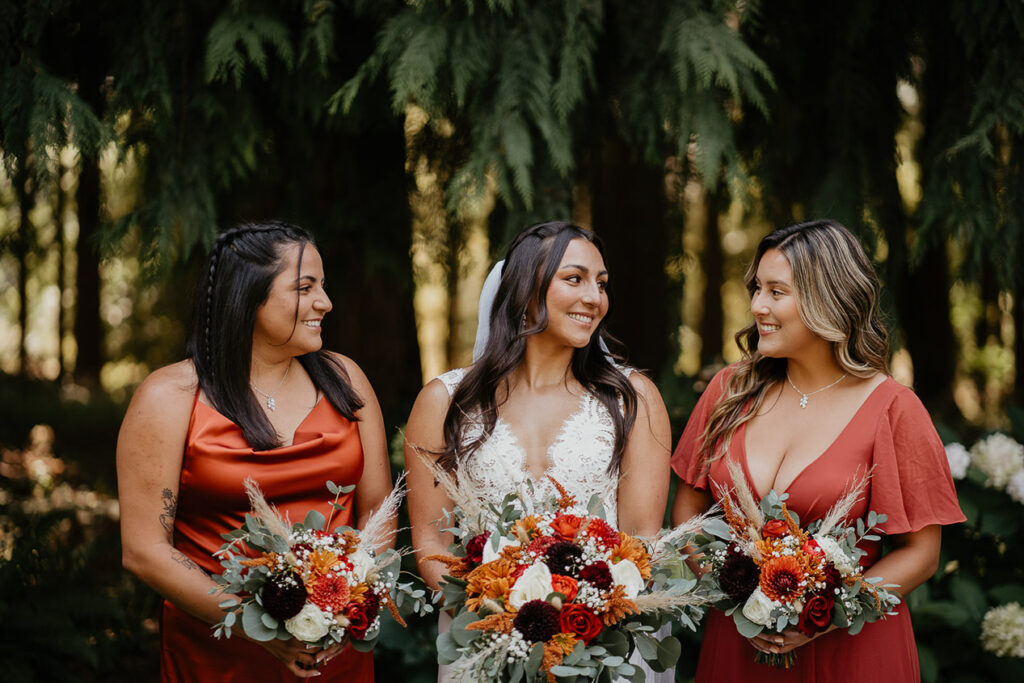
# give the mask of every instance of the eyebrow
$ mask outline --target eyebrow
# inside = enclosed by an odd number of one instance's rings
[[[589,268],[583,265],[577,264],[565,264],[559,268],[559,270],[570,269],[577,269],[581,271],[586,274],[590,272]],[[598,275],[608,275],[608,271],[606,269],[598,272]]]
[[[789,287],[792,285],[789,282],[780,280],[769,280],[762,284],[766,286],[773,285],[779,285]],[[761,282],[756,277],[755,278],[755,282]]]
[[[304,275],[295,279],[292,283],[298,284],[304,281],[310,281],[316,283],[317,281],[315,277],[311,275]]]

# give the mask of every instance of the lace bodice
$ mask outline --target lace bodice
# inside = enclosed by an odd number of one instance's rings
[[[617,477],[608,473],[607,468],[612,459],[615,434],[613,421],[607,409],[594,394],[586,391],[577,410],[566,419],[548,450],[548,474],[555,478],[582,505],[587,505],[593,495],[598,494],[604,506],[607,522],[617,527]],[[459,476],[469,476],[488,502],[498,505],[509,492],[526,490],[525,485],[530,476],[526,468],[526,455],[510,426],[499,416],[490,437],[470,456],[459,465]],[[558,493],[549,479],[545,478],[540,481],[532,480],[535,500],[544,500]],[[466,373],[465,369],[456,369],[439,376],[450,396]],[[476,439],[483,427],[477,422],[471,425],[463,436],[464,440]],[[620,368],[628,376],[631,368]]]

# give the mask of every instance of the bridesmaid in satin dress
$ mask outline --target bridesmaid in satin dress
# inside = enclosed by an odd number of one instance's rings
[[[294,521],[301,521],[310,508],[331,513],[327,480],[358,487],[338,501],[347,508],[335,521],[359,527],[391,490],[385,433],[376,397],[365,375],[351,359],[322,349],[321,322],[333,306],[324,289],[324,270],[320,255],[307,232],[283,223],[244,225],[222,234],[213,246],[198,294],[187,360],[159,369],[144,380],[131,401],[117,442],[117,464],[124,566],[165,598],[161,616],[161,676],[163,681],[292,681],[321,675],[331,681],[373,681],[372,655],[341,646],[311,650],[295,639],[258,642],[247,639],[239,622],[228,639],[214,639],[211,626],[223,616],[210,574],[222,570],[213,554],[223,542],[219,534],[240,526],[250,506],[242,482],[251,475],[272,504]]]
[[[821,518],[856,478],[872,472],[865,496],[850,512],[850,521],[872,510],[889,516],[882,526],[883,543],[865,543],[862,562],[867,577],[878,576],[904,596],[931,577],[938,567],[942,525],[963,521],[944,450],[927,413],[914,393],[888,376],[888,338],[878,314],[879,283],[873,268],[856,239],[838,223],[824,220],[783,227],[764,237],[746,276],[753,322],[735,335],[744,357],[714,377],[695,408],[671,461],[681,481],[673,505],[674,524],[709,509],[718,486],[731,486],[727,461],[740,463],[749,487],[761,497],[771,489],[789,494],[788,503],[804,524]],[[868,625],[855,635],[831,628],[809,637],[795,629],[744,639],[723,613],[714,609],[707,618],[696,681],[731,681],[847,683],[910,682],[920,680],[914,636],[906,606],[900,604],[896,615]],[[755,663],[756,650],[773,653],[797,652],[795,667],[783,670]]]

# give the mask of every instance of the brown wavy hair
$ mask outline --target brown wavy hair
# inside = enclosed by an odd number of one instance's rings
[[[755,278],[761,258],[768,250],[777,249],[786,257],[793,272],[799,315],[808,329],[830,343],[836,362],[848,374],[859,377],[869,377],[879,372],[888,374],[889,343],[887,330],[882,321],[879,304],[880,284],[874,268],[856,238],[840,223],[827,219],[796,224],[777,229],[762,239],[745,276],[745,286],[752,297],[756,287]],[[770,387],[786,377],[787,359],[763,356],[757,349],[759,338],[756,322],[752,322],[734,335],[743,358],[736,364],[721,397],[713,409],[703,432],[698,456],[704,470],[728,451],[731,438],[740,426],[757,414]]]

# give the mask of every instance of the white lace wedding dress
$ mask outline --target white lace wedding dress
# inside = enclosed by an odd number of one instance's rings
[[[604,507],[606,521],[617,528],[617,477],[608,473],[608,466],[613,457],[615,430],[611,414],[594,394],[586,391],[577,410],[566,419],[548,450],[548,467],[545,473],[558,481],[581,505],[587,505],[594,495],[598,495]],[[459,465],[458,476],[470,478],[474,487],[486,502],[499,505],[510,492],[528,490],[526,484],[530,476],[526,467],[526,455],[510,426],[499,417],[489,438],[464,462]],[[674,671],[659,673],[652,671],[635,652],[629,662],[643,669],[649,682],[668,683],[674,680]],[[558,494],[550,480],[546,477],[539,481],[531,480],[535,501],[544,501]],[[450,371],[438,377],[451,396],[467,371],[462,368]],[[475,421],[464,433],[463,439],[468,441],[476,438],[482,431],[482,425]],[[447,631],[450,617],[442,610],[439,621],[439,630]],[[438,681],[448,681],[447,666],[440,666]],[[630,367],[619,367],[627,377],[633,371]],[[671,630],[667,626],[658,632],[662,637]]]

